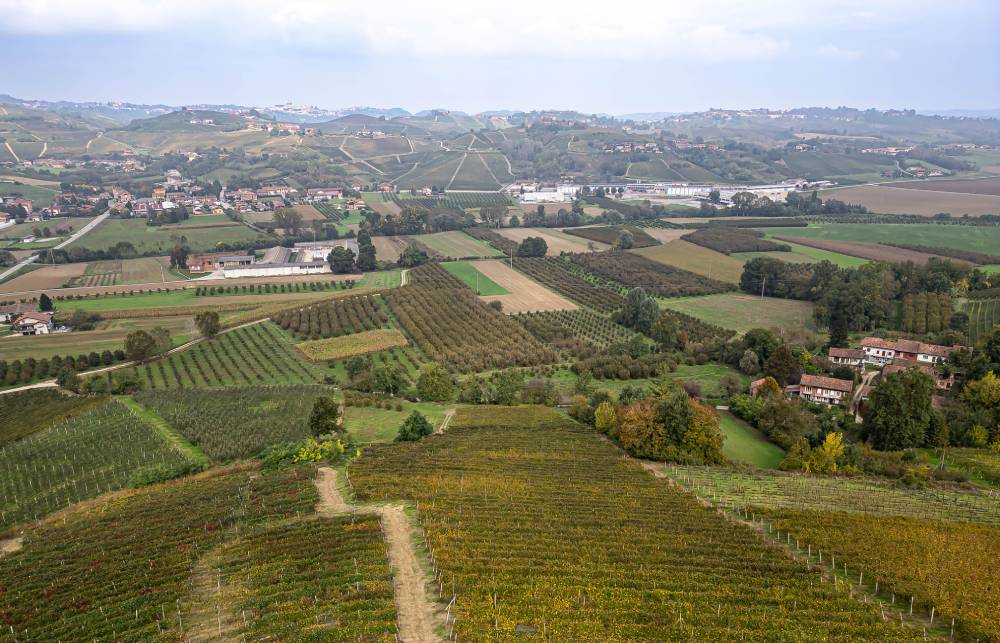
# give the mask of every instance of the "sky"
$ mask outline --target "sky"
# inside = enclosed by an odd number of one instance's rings
[[[0,92],[23,98],[86,101],[120,100],[138,103],[271,105],[288,102],[331,108],[355,106],[400,107],[412,111],[442,107],[474,113],[486,110],[571,109],[587,113],[686,112],[714,108],[829,106],[932,109],[988,109],[1000,107],[1000,2],[989,0],[633,0],[625,5],[587,0],[422,1],[293,0],[0,0]]]

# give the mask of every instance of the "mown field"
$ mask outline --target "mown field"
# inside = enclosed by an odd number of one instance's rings
[[[1000,246],[1000,228],[956,225],[930,224],[846,224],[820,223],[798,228],[769,228],[765,230],[768,237],[783,236],[806,237],[816,239],[914,245],[949,248],[987,253],[995,253]]]
[[[172,235],[183,235],[187,237],[191,252],[205,252],[216,251],[218,243],[237,243],[241,244],[264,240],[274,240],[275,238],[257,231],[241,223],[233,222],[206,224],[199,224],[195,218],[176,225],[148,226],[143,219],[115,219],[109,218],[83,237],[73,243],[71,247],[79,247],[94,250],[105,250],[122,241],[132,243],[139,253],[154,252],[167,255],[173,247]]]
[[[455,597],[456,633],[460,638],[514,638],[518,632],[559,640],[766,639],[779,627],[784,636],[799,639],[910,639],[916,634],[883,622],[876,607],[855,601],[758,538],[753,532],[736,526],[690,497],[645,473],[637,463],[626,460],[595,433],[549,410],[536,407],[460,410],[444,435],[417,443],[371,447],[349,467],[354,489],[362,499],[408,498],[416,501],[442,580],[444,600]]]
[[[767,297],[763,298],[743,293],[727,293],[695,297],[660,299],[661,307],[685,313],[705,322],[742,333],[753,328],[816,329],[812,316],[813,304],[808,302]]]
[[[739,283],[743,268],[744,261],[680,239],[676,239],[665,244],[631,251],[654,261],[679,268],[714,279],[735,284]]]
[[[830,198],[864,206],[873,212],[888,214],[908,214],[924,216],[931,216],[941,213],[949,213],[956,217],[967,214],[973,216],[1000,213],[1000,195],[938,191],[931,189],[915,189],[907,187],[908,183],[889,185],[868,185],[821,191],[821,197],[825,199]]]
[[[424,244],[444,257],[457,259],[466,258],[495,257],[503,254],[484,242],[475,239],[460,231],[449,231],[429,234],[417,235],[410,238]]]
[[[780,447],[769,441],[756,429],[727,411],[722,411],[720,415],[720,426],[725,436],[722,452],[725,457],[734,462],[752,465],[763,468],[776,468],[785,457],[785,453]]]
[[[442,267],[465,284],[480,296],[503,295],[509,294],[509,291],[496,283],[476,268],[476,264],[466,261],[448,262],[442,264]]]

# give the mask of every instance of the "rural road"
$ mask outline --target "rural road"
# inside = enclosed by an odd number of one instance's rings
[[[77,240],[83,236],[110,216],[111,211],[109,210],[96,217],[82,228],[74,233],[69,237],[52,248],[53,249],[62,249]],[[0,273],[0,281],[2,281],[22,268],[36,261],[42,251],[40,253],[29,256],[14,266]]]

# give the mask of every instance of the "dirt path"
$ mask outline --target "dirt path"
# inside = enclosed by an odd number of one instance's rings
[[[412,528],[402,504],[380,505],[369,504],[352,506],[348,505],[337,487],[337,472],[329,467],[320,467],[315,483],[320,496],[317,511],[320,515],[333,516],[353,511],[361,513],[378,513],[387,544],[389,558],[393,573],[394,594],[397,611],[398,638],[403,643],[430,643],[442,640],[435,632],[435,625],[438,620],[437,611],[427,591],[429,581],[417,558],[411,537]]]
[[[406,286],[408,281],[409,269],[403,269],[401,272],[401,287]]]
[[[17,552],[23,547],[23,538],[18,537],[15,538],[0,540],[0,557]]]
[[[468,153],[466,152],[461,159],[460,162],[456,168],[447,185],[446,188],[450,188],[452,184],[458,175],[463,165],[467,158]]]
[[[457,409],[449,409],[446,413],[440,425],[435,432],[436,434],[440,434],[444,432],[447,428],[456,412]]]
[[[21,161],[8,142],[5,141],[5,145],[7,149],[10,154],[15,160],[15,162],[20,163]]]
[[[241,626],[240,617],[228,607],[237,603],[235,586],[222,582],[219,555],[221,547],[217,547],[199,559],[192,572],[191,587],[183,606],[183,618],[179,623],[182,628],[184,642],[223,641],[238,640]]]

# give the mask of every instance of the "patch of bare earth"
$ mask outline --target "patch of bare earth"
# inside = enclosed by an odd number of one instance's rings
[[[393,581],[399,640],[408,643],[433,643],[441,640],[434,630],[439,618],[427,590],[430,581],[418,561],[411,536],[413,530],[402,504],[349,506],[337,487],[337,472],[329,467],[321,467],[315,482],[320,498],[316,511],[322,515],[331,516],[353,511],[361,513],[377,513],[387,542],[389,559],[393,572]]]
[[[393,236],[373,236],[372,241],[376,250],[376,258],[380,261],[394,262],[397,261],[401,253],[407,246],[408,242],[405,237]]]
[[[503,306],[503,313],[516,313],[564,310],[576,310],[577,305],[529,278],[523,274],[512,269],[503,261],[477,261],[473,264],[480,272],[508,291],[510,294],[479,297],[485,302],[500,301]]]
[[[501,235],[520,244],[526,237],[539,237],[546,241],[547,247],[547,256],[558,256],[562,251],[576,253],[588,251],[587,240],[569,235],[561,231],[536,228],[504,228],[497,231]],[[596,250],[604,250],[610,247],[605,244],[595,242],[594,245]]]
[[[17,552],[23,547],[23,538],[18,537],[8,539],[0,540],[0,557]]]
[[[690,230],[682,229],[656,228],[643,228],[643,232],[664,244],[668,243],[681,237],[682,236],[691,232]]]

